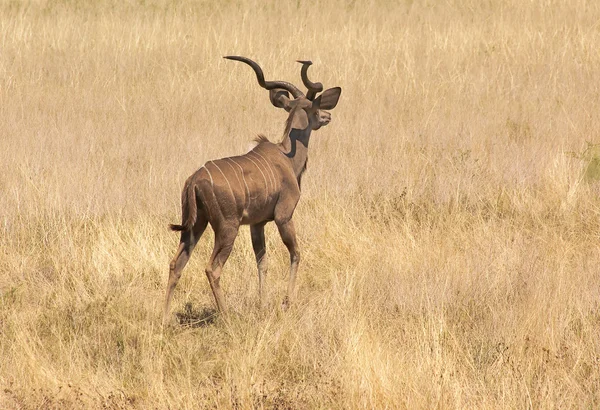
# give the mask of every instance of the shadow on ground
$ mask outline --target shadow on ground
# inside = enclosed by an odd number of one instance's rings
[[[200,309],[193,309],[192,303],[188,302],[182,311],[175,313],[179,325],[183,327],[189,327],[193,328],[204,327],[211,325],[215,322],[218,313],[216,309],[204,307]]]

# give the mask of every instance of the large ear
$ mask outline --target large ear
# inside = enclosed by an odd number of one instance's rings
[[[270,100],[273,105],[278,108],[283,108],[289,111],[290,105],[289,93],[285,90],[278,88],[269,91]]]
[[[320,109],[329,110],[335,108],[337,104],[341,94],[341,87],[331,88],[326,90],[319,96],[315,99],[313,103],[313,107]]]

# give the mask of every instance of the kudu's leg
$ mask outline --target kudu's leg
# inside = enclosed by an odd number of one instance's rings
[[[290,220],[284,223],[277,224],[281,237],[290,254],[290,278],[288,286],[287,297],[283,304],[284,308],[286,308],[288,304],[291,304],[295,298],[295,283],[298,266],[300,259],[295,230],[293,222]]]
[[[163,316],[163,326],[167,325],[169,321],[170,306],[174,290],[181,276],[181,272],[189,260],[191,254],[195,246],[205,230],[208,222],[205,216],[200,214],[195,225],[191,231],[182,231],[181,236],[180,243],[176,254],[170,263],[169,279],[166,292]]]
[[[250,226],[252,244],[256,259],[258,269],[259,287],[259,301],[261,308],[265,306],[265,286],[267,271],[267,261],[264,230],[265,223]]]
[[[206,274],[212,290],[219,311],[225,314],[226,308],[222,292],[220,286],[220,278],[222,269],[229,256],[238,232],[239,226],[222,226],[215,230],[215,246],[213,252],[206,269]]]

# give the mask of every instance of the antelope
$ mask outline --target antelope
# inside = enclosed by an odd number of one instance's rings
[[[243,62],[253,68],[260,86],[269,91],[270,100],[273,105],[288,112],[282,141],[276,145],[260,134],[256,139],[257,145],[250,151],[243,155],[208,161],[187,179],[182,190],[182,225],[170,225],[170,229],[181,233],[179,247],[171,262],[164,307],[163,325],[167,325],[173,292],[195,246],[209,223],[214,231],[214,249],[205,270],[219,312],[225,313],[226,307],[220,285],[221,272],[229,256],[241,225],[250,225],[251,239],[258,270],[260,306],[264,305],[264,290],[267,268],[264,228],[267,222],[274,221],[290,256],[290,274],[286,297],[283,302],[285,308],[294,300],[296,278],[300,257],[294,224],[292,217],[300,196],[301,177],[306,169],[309,139],[313,130],[317,130],[329,123],[332,117],[326,110],[332,109],[337,105],[341,92],[340,86],[323,91],[322,83],[312,83],[306,73],[312,61],[302,61],[301,78],[308,91],[306,95],[291,83],[283,81],[265,81],[263,71],[257,63],[247,58],[238,56],[225,56],[226,59]]]

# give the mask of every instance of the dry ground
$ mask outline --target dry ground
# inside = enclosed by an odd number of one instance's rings
[[[600,3],[593,1],[520,0],[490,1],[281,1],[233,0],[227,1],[2,1],[0,11],[0,407],[5,408],[544,408],[600,408],[600,145],[600,25]],[[245,152],[257,132],[279,140],[286,115],[273,107],[248,67],[220,58],[228,54],[246,55],[261,63],[268,78],[300,82],[298,59],[312,59],[311,78],[344,89],[330,125],[312,135],[310,167],[303,181],[303,197],[295,215],[302,251],[298,302],[285,314],[278,309],[286,288],[288,256],[273,226],[268,229],[270,306],[262,312],[257,306],[257,276],[247,228],[243,229],[224,272],[223,283],[231,314],[226,320],[214,316],[212,296],[203,271],[213,241],[210,233],[201,241],[175,293],[174,308],[182,324],[164,332],[160,328],[161,308],[168,270],[179,237],[166,228],[180,219],[180,191],[187,176],[209,159]]]

